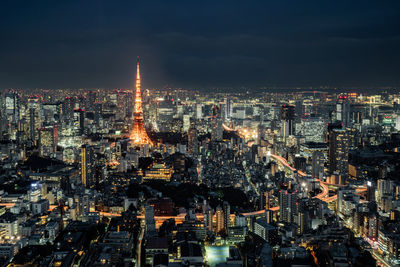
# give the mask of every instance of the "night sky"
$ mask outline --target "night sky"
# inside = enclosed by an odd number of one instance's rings
[[[142,63],[142,83],[145,88],[177,87],[190,88],[232,87],[239,88],[314,86],[345,87],[400,86],[400,1],[302,1],[298,0],[252,1],[175,1],[171,0],[155,1],[90,1],[54,0],[50,1],[32,0],[0,0],[0,88],[125,88],[134,86],[135,64],[136,56],[140,56]]]

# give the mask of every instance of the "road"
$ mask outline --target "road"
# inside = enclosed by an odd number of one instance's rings
[[[142,265],[141,261],[142,251],[141,252],[142,247],[142,243],[144,238],[145,228],[145,224],[143,220],[141,220],[141,230],[138,239],[137,247],[136,252],[137,256],[136,267],[141,267]]]
[[[378,265],[382,266],[391,267],[392,265],[388,263],[387,262],[385,259],[374,250],[372,254],[374,256],[378,263]]]

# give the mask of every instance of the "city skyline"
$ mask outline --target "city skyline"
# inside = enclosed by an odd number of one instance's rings
[[[6,1],[0,4],[0,109],[0,266],[74,267],[78,266],[131,267],[270,267],[293,266],[326,267],[400,267],[400,75],[400,37],[399,2],[256,1],[248,3],[229,1],[180,2],[175,0],[150,2],[92,0],[84,1]]]

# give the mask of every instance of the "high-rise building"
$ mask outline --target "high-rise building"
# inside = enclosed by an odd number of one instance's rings
[[[203,118],[202,108],[202,104],[198,103],[196,105],[196,119],[199,120]]]
[[[279,201],[280,209],[280,220],[284,222],[290,222],[288,223],[294,222],[295,216],[297,215],[298,209],[298,204],[297,199],[298,201],[297,193],[296,191],[286,190],[281,190],[280,193]]]
[[[271,208],[271,197],[273,192],[274,191],[268,188],[266,189],[261,190],[259,200],[259,209],[265,209],[267,210]]]
[[[347,95],[340,95],[338,99],[337,98],[336,109],[336,120],[342,122],[345,128],[350,126],[350,104]]]
[[[192,124],[189,129],[188,132],[188,152],[192,154],[197,154],[198,152],[198,143],[197,130],[194,124]]]
[[[146,205],[145,210],[145,232],[147,236],[153,236],[157,234],[156,229],[154,214],[154,209],[152,206],[148,205]]]
[[[265,142],[263,142],[264,140],[264,134],[265,128],[261,123],[261,121],[257,128],[257,145],[263,146]]]
[[[204,223],[207,230],[212,231],[213,229],[213,210],[210,208],[206,210],[204,214]]]
[[[214,141],[222,141],[223,137],[223,131],[222,124],[221,111],[218,107],[214,106],[213,111],[212,122],[211,120],[212,125],[211,134],[211,140]]]
[[[259,218],[261,219],[257,219],[254,224],[254,233],[266,241],[269,242],[273,239],[274,235],[276,235],[276,228],[268,223],[266,219],[264,218]]]
[[[313,151],[312,158],[312,177],[315,178],[322,178],[324,174],[324,169],[325,157],[323,152],[321,151]]]
[[[96,91],[89,91],[86,96],[86,97],[85,101],[86,99],[85,108],[88,110],[93,111],[94,109],[94,105],[96,101],[97,93]]]
[[[372,201],[376,201],[375,194],[376,188],[375,183],[371,182],[372,181],[367,181],[367,189],[366,200],[370,202]]]
[[[304,210],[305,209],[300,209],[295,219],[298,226],[298,234],[302,234],[309,229],[309,215],[308,211]]]
[[[345,129],[334,128],[328,131],[328,144],[329,142],[328,151],[328,169],[330,174],[338,174],[345,178],[348,176],[348,162],[349,142],[349,138],[348,134]]]
[[[346,202],[343,200],[347,199],[358,200],[355,202],[359,202],[359,196],[357,196],[355,195],[355,191],[354,189],[345,187],[346,188],[339,188],[338,192],[337,193],[337,206],[336,204],[337,212],[340,213],[345,213],[345,209],[347,205],[343,204]]]
[[[224,201],[223,205],[224,221],[224,230],[227,231],[229,230],[227,229],[231,226],[230,215],[230,206],[228,202]]]
[[[28,138],[29,129],[28,124],[25,118],[24,118],[20,120],[19,119],[18,124],[16,137],[17,143],[18,145],[22,145]]]
[[[224,100],[225,104],[225,111],[224,109],[225,114],[225,118],[227,119],[231,119],[233,114],[233,102],[231,98],[230,97],[226,97]]]
[[[300,132],[302,136],[304,136],[306,142],[323,142],[324,137],[324,133],[326,129],[326,124],[323,118],[322,117],[312,116],[309,116],[301,118],[301,128]]]
[[[64,119],[64,121],[69,121],[73,119],[75,106],[76,102],[76,98],[74,97],[65,97],[64,101],[62,105],[62,116]]]
[[[55,126],[49,126],[40,128],[39,131],[39,154],[42,156],[49,156],[50,153],[54,153],[56,150],[57,143],[58,137],[57,125],[53,125]]]
[[[85,124],[84,126],[85,118],[85,111],[82,109],[75,109],[73,113],[74,115],[74,125],[76,130],[76,134],[78,135],[82,135],[84,134]]]
[[[282,137],[286,138],[287,137],[291,135],[294,135],[294,127],[295,111],[295,107],[290,105],[282,105],[281,108],[281,112],[282,126],[281,131]]]
[[[17,92],[8,92],[5,96],[5,114],[7,117],[9,122],[11,122],[15,123],[18,121],[19,117],[19,96]]]
[[[95,186],[95,183],[93,178],[95,173],[94,162],[94,152],[92,147],[87,145],[82,145],[81,150],[81,180],[83,185],[88,188],[91,188]]]
[[[224,229],[224,213],[221,207],[219,205],[216,209],[216,232],[219,233]]]
[[[35,141],[38,139],[38,135],[37,131],[41,126],[40,107],[39,99],[37,98],[30,98],[28,101],[29,122],[30,139],[31,141]]]
[[[143,110],[142,105],[141,82],[139,67],[139,58],[138,56],[137,64],[136,87],[134,111],[134,121],[133,126],[130,137],[130,138],[134,145],[152,144],[152,142],[147,133],[144,125]]]
[[[103,107],[102,103],[100,102],[96,102],[94,105],[94,122],[96,126],[100,126],[100,121],[102,117]]]

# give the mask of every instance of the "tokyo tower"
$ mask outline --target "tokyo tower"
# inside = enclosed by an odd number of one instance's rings
[[[139,56],[137,59],[137,63],[136,86],[135,100],[134,107],[134,121],[132,131],[130,135],[130,139],[135,145],[152,144],[152,142],[148,135],[144,126],[143,115],[142,103],[141,88],[141,82],[139,68]]]

